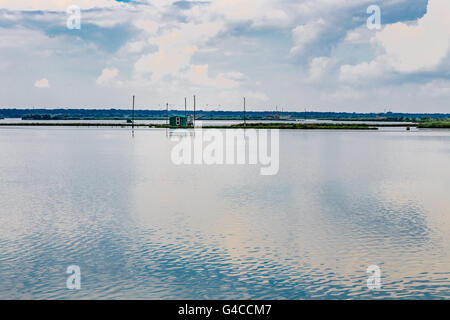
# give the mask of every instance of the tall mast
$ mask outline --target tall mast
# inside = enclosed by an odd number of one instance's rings
[[[133,95],[132,111],[132,130],[134,134],[134,130],[135,114],[134,112],[135,108],[135,96]]]
[[[244,127],[246,127],[246,99],[244,96]]]

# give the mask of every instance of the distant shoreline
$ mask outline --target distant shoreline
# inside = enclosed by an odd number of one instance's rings
[[[225,125],[210,125],[204,124],[201,128],[208,129],[241,129],[245,128],[250,129],[280,129],[303,130],[378,130],[378,128],[396,128],[394,127],[407,128],[438,129],[450,129],[450,121],[433,121],[418,123],[385,123],[381,124],[353,123],[350,121],[345,121],[345,123],[320,123],[284,122],[247,123],[245,126],[244,123]],[[43,123],[33,122],[0,123],[0,127],[13,127],[17,126],[24,127],[103,127],[130,128],[134,126],[130,123],[115,123],[75,122],[69,123],[57,122],[55,119],[55,122],[41,122]],[[161,129],[168,128],[177,129],[166,124],[149,124],[135,123],[134,128],[159,128]],[[188,127],[183,129],[191,129],[194,127]]]
[[[377,127],[408,127],[405,125],[394,124],[390,125],[375,125],[362,124],[316,123],[248,123],[244,126],[241,122],[240,124],[226,125],[205,125],[201,128],[208,129],[276,129],[312,130],[314,129],[337,130],[377,130]],[[128,128],[132,128],[133,124],[125,123],[121,124],[115,123],[66,123],[57,122],[53,123],[0,123],[0,127],[14,127],[18,126],[23,127],[102,127]],[[134,128],[158,128],[163,129],[167,128],[176,129],[165,124],[135,124]],[[186,128],[179,128],[182,129],[191,129],[194,127],[188,127]]]

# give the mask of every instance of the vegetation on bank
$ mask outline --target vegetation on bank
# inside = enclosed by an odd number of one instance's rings
[[[53,121],[62,120],[66,121],[68,120],[72,121],[77,120],[81,120],[85,121],[87,120],[91,121],[100,120],[115,120],[120,121],[131,120],[131,118],[125,117],[105,117],[107,116],[99,117],[89,117],[73,116],[65,115],[35,114],[28,114],[21,117],[22,120],[44,120]],[[167,118],[155,117],[135,117],[135,120],[162,120]]]
[[[306,130],[319,129],[335,129],[358,130],[377,130],[377,128],[371,125],[365,124],[353,124],[325,123],[248,123],[245,125],[242,123],[233,125],[227,127],[230,128],[243,128],[266,129],[302,129]],[[209,128],[207,125],[205,128]]]
[[[300,129],[309,130],[313,129],[332,130],[377,130],[376,127],[366,124],[346,124],[324,123],[253,123],[244,125],[242,122],[241,124],[218,126],[213,125],[209,126],[202,126],[206,129],[237,129],[241,128],[264,129]],[[126,123],[119,124],[113,123],[61,123],[54,122],[50,123],[0,123],[0,126],[52,126],[75,127],[108,127],[131,128],[132,124]],[[135,124],[134,127],[161,128],[168,128],[169,126],[165,124]]]
[[[440,129],[438,128],[446,129],[450,129],[450,120],[446,120],[444,121],[429,121],[421,122],[416,126],[419,128],[430,128]]]
[[[80,117],[65,115],[61,115],[41,114],[28,114],[21,117],[22,120],[74,120],[123,120],[125,119],[119,117],[105,118],[100,119],[93,117]]]
[[[349,122],[354,121],[375,122],[412,122],[412,123],[416,122],[421,119],[420,118],[410,117],[405,116],[399,117],[379,116],[381,117],[343,117],[345,118],[337,117],[331,117],[317,118],[317,120],[321,120],[342,121],[347,121]]]
[[[51,123],[21,122],[15,123],[0,123],[0,126],[40,126],[44,127],[48,126],[61,127],[124,127],[122,128],[128,127],[132,127],[132,123],[86,123],[88,122],[73,123],[49,122]],[[167,127],[166,125],[150,124],[152,125],[146,124],[134,124],[134,127],[154,127],[163,128]]]

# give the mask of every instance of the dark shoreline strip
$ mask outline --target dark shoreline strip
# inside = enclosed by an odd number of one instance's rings
[[[386,125],[352,124],[317,123],[312,124],[298,123],[247,123],[246,129],[279,129],[310,130],[316,129],[329,130],[376,130],[380,127],[405,127],[405,125]],[[55,127],[106,127],[131,128],[133,124],[102,123],[0,123],[0,126],[7,127],[19,126],[30,127],[44,127],[48,126]],[[202,127],[205,129],[239,129],[244,128],[244,124],[236,124],[234,125],[206,125]],[[169,128],[166,124],[135,124],[135,127],[148,128]]]
[[[432,122],[408,124],[372,124],[350,123],[345,123],[247,123],[245,128],[262,129],[302,129],[307,130],[320,129],[341,130],[339,129],[350,130],[376,130],[382,127],[390,128],[399,127],[407,128],[438,129],[450,129],[450,122]],[[133,124],[127,123],[64,123],[58,122],[50,123],[38,123],[34,122],[24,123],[0,123],[0,127],[25,126],[39,126],[43,127],[47,126],[72,127],[108,127],[131,128]],[[242,124],[224,125],[204,125],[203,129],[235,129],[244,128],[243,122]],[[149,128],[170,128],[165,124],[141,124],[137,123],[134,127]]]

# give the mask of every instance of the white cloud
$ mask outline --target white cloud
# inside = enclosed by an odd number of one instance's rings
[[[344,40],[345,42],[354,44],[369,43],[370,43],[371,39],[372,39],[373,31],[368,29],[365,25],[362,27],[360,27],[356,29],[348,31]]]
[[[0,46],[1,50],[0,53],[5,52],[3,51],[14,49],[28,55],[41,55],[42,51],[46,49],[48,50],[56,46],[57,39],[51,38],[47,36],[38,30],[34,30],[23,28],[24,27],[8,28],[0,27]],[[23,50],[23,48],[34,48],[34,50]]]
[[[300,25],[292,30],[292,37],[294,42],[294,46],[291,50],[291,54],[295,54],[300,53],[304,50],[307,45],[316,40],[319,36],[324,30],[326,25],[324,19],[321,19],[305,25]]]
[[[265,93],[258,91],[248,91],[244,92],[243,96],[245,96],[248,98],[253,99],[257,101],[266,102],[270,99],[269,98]]]
[[[193,84],[221,89],[229,89],[236,88],[240,83],[236,81],[236,77],[243,77],[242,73],[220,73],[214,78],[209,77],[209,69],[208,65],[192,65],[189,71],[187,72],[186,77]]]
[[[136,74],[139,75],[152,74],[152,81],[157,81],[168,75],[177,75],[181,70],[189,65],[192,56],[197,50],[197,46],[187,46],[179,48],[174,48],[169,45],[161,44],[158,52],[142,56],[135,64],[134,69]]]
[[[413,72],[423,70],[432,70],[436,68],[447,54],[450,46],[450,1],[446,0],[429,0],[427,14],[415,24],[409,25],[401,22],[386,26],[382,31],[375,36],[376,41],[385,49],[388,61],[395,70],[401,72]]]
[[[46,88],[50,88],[50,84],[48,80],[49,79],[43,78],[39,80],[37,80],[34,84],[34,86],[37,88],[43,89]]]
[[[238,80],[243,80],[247,78],[246,75],[240,72],[232,71],[233,72],[229,72],[225,73],[225,76],[231,79]]]
[[[136,15],[136,8],[129,4],[124,3],[120,3],[120,5],[114,5],[113,7],[100,9],[101,10],[85,10],[88,8],[82,8],[81,17],[81,24],[93,24],[103,28],[108,28],[116,26],[119,24],[131,24],[131,23]],[[63,17],[67,16],[66,13]]]
[[[209,18],[220,17],[225,20],[230,22],[245,21],[251,21],[253,26],[274,25],[279,26],[285,24],[289,19],[288,15],[280,2],[276,0],[212,0],[208,6],[200,7],[193,7],[189,14],[190,18],[206,16]]]
[[[445,96],[450,97],[450,81],[446,80],[433,80],[421,86],[420,91],[421,94],[425,96],[438,97],[443,97]]]
[[[331,65],[335,63],[334,59],[327,57],[316,57],[318,58],[313,58],[310,64],[308,81],[313,82],[319,81],[320,80],[325,76],[326,72]]]
[[[28,11],[29,10],[56,11],[66,11],[67,8],[72,5],[76,5],[82,9],[87,9],[107,7],[111,7],[119,5],[119,3],[113,0],[75,0],[77,1],[69,0],[0,0],[0,8],[12,10]]]
[[[156,38],[150,38],[149,42],[158,45],[159,48],[157,52],[144,55],[140,57],[134,66],[134,71],[138,77],[147,74],[152,74],[152,81],[158,81],[167,75],[178,76],[179,71],[189,67],[192,56],[198,51],[198,47],[219,33],[223,26],[221,23],[216,23],[208,22],[197,24],[192,23],[184,24],[180,24],[176,29],[168,31],[161,36]]]
[[[368,62],[364,62],[357,65],[341,65],[340,70],[339,80],[347,82],[355,82],[360,81],[365,79],[368,80],[372,79],[376,77],[380,77],[387,74],[389,71],[386,69],[387,65],[380,62],[381,58]]]
[[[137,28],[144,30],[148,35],[151,35],[156,34],[159,28],[159,24],[157,22],[150,20],[145,20],[141,19],[136,21],[133,23]]]
[[[105,68],[104,70],[103,68],[101,75],[97,78],[96,83],[97,85],[104,86],[112,85],[112,84],[116,83],[117,77],[119,73],[120,72],[116,69],[114,68],[108,69],[110,68]]]
[[[262,103],[269,101],[270,99],[264,92],[260,91],[251,90],[245,89],[240,90],[226,90],[220,91],[217,95],[213,97],[214,101],[219,101],[225,104],[233,105],[235,106],[239,106],[239,110],[242,106],[242,101],[243,97],[246,97],[247,103],[247,110],[254,110],[253,106]]]
[[[360,91],[358,91],[351,87],[347,86],[342,86],[330,94],[324,94],[325,98],[331,101],[339,100],[343,101],[356,100],[360,99],[364,96],[363,95]]]
[[[450,48],[450,1],[446,0],[429,0],[427,12],[423,17],[413,24],[408,24],[401,22],[386,26],[383,30],[379,32],[373,37],[372,42],[382,49],[382,53],[370,62],[364,62],[357,65],[342,65],[340,79],[346,81],[356,81],[362,78],[371,78],[392,72],[404,73],[405,74],[426,71],[435,71],[449,54]]]
[[[141,52],[149,45],[147,41],[143,40],[138,41],[128,42],[125,47],[120,50],[122,50],[126,53],[139,53]]]

